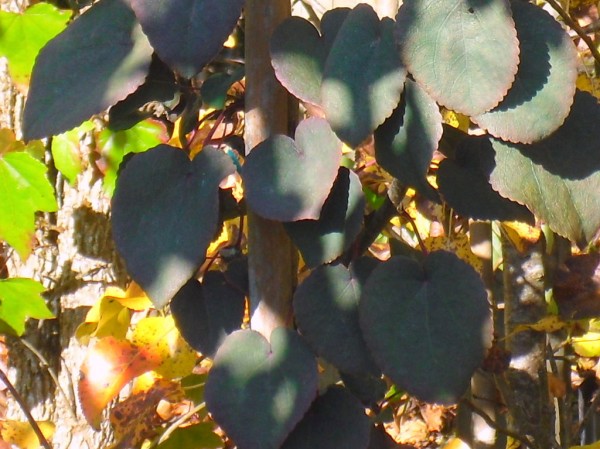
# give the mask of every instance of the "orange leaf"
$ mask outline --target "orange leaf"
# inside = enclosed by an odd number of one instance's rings
[[[156,368],[160,362],[145,350],[126,340],[119,340],[113,337],[107,337],[98,341],[93,348],[89,349],[85,359],[80,369],[80,377],[78,385],[79,400],[85,417],[92,427],[99,429],[102,411],[111,400],[116,397],[120,390],[131,380],[145,372]]]

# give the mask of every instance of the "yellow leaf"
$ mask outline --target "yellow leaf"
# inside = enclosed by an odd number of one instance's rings
[[[6,420],[1,422],[2,426],[0,433],[3,440],[19,447],[19,449],[37,449],[41,446],[38,438],[29,422],[25,422],[10,420]],[[51,440],[55,430],[55,425],[49,421],[37,421],[38,426],[47,440]]]
[[[127,332],[130,321],[130,312],[114,298],[105,294],[89,311],[84,322],[77,329],[75,334],[77,339],[83,344],[87,344],[92,336],[100,338],[107,336],[113,336],[117,338],[124,338]],[[106,293],[115,293],[115,289],[108,288]]]
[[[427,251],[444,250],[455,253],[459,258],[470,265],[476,270],[481,273],[483,266],[482,261],[471,251],[469,237],[465,234],[458,234],[449,239],[447,236],[429,237],[423,241]]]
[[[106,296],[111,296],[124,306],[132,310],[139,311],[145,310],[153,308],[153,304],[146,294],[138,284],[134,282],[132,282],[124,293],[119,289],[121,293],[115,294],[109,294],[107,290]]]
[[[600,440],[598,441],[588,445],[582,446],[572,446],[568,449],[600,449]]]
[[[572,337],[572,345],[575,352],[580,355],[584,357],[596,357],[600,356],[600,332],[594,331],[590,331],[579,337]]]
[[[158,358],[161,362],[159,367],[155,371],[166,378],[171,379],[188,375],[196,364],[197,354],[181,336],[171,315],[166,317],[151,317],[140,320],[137,324],[132,335],[131,341],[138,346],[143,348],[154,357]]]
[[[537,322],[532,324],[521,324],[515,327],[515,332],[519,332],[527,330],[533,330],[541,332],[546,332],[551,333],[561,329],[567,326],[565,322],[560,320],[560,318],[556,315],[551,315],[545,317],[541,319]]]
[[[455,437],[453,438],[452,438],[443,446],[439,449],[471,449],[471,447],[466,443],[462,440],[459,438]]]
[[[541,230],[534,226],[519,222],[503,222],[501,225],[506,234],[517,250],[521,253],[525,252],[530,246],[538,242],[541,234]]]
[[[442,113],[443,122],[447,124],[464,132],[467,132],[469,128],[470,122],[469,118],[462,114],[443,108]]]

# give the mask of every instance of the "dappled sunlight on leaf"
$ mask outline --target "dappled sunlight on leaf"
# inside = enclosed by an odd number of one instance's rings
[[[15,445],[20,449],[37,449],[41,446],[38,437],[35,433],[29,422],[25,422],[12,420],[2,420],[0,423],[0,435],[2,440]],[[55,431],[55,424],[49,421],[37,421],[38,426],[48,441],[51,441]]]

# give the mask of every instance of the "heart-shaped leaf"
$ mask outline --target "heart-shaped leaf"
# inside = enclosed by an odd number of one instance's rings
[[[389,388],[386,382],[382,377],[380,372],[376,375],[365,373],[355,374],[340,372],[340,378],[343,382],[345,387],[366,406],[371,408],[384,398]]]
[[[247,449],[278,449],[308,409],[317,392],[318,380],[316,359],[298,334],[288,329],[278,328],[271,335],[271,344],[258,332],[250,330],[237,331],[228,336],[218,350],[206,384],[205,397],[207,406],[215,420],[239,447]]]
[[[583,247],[593,239],[600,227],[600,143],[596,135],[596,128],[600,120],[600,106],[595,98],[584,92],[577,92],[570,114],[563,125],[549,137],[529,146],[507,143],[497,140],[491,142],[496,153],[495,166],[490,177],[493,188],[506,197],[525,205],[540,219],[546,222],[552,230]]]
[[[375,132],[375,154],[378,163],[393,176],[405,184],[415,188],[432,198],[438,198],[437,194],[427,181],[426,177],[433,154],[437,147],[442,135],[442,118],[437,105],[414,81],[406,80],[402,101],[391,117],[384,122]]]
[[[243,320],[245,307],[245,296],[243,292],[228,284],[223,273],[215,271],[209,271],[204,276],[202,283],[193,278],[187,282],[171,301],[170,307],[180,332],[189,344],[206,356],[213,357],[219,346],[227,335],[240,328]]]
[[[373,361],[362,337],[359,324],[358,306],[362,290],[362,282],[350,271],[342,265],[328,265],[318,267],[302,282],[295,292],[293,304],[297,324],[300,331],[317,353],[342,371],[353,373],[380,373]]]
[[[208,147],[204,149],[191,161],[182,150],[166,145],[160,145],[152,149],[132,157],[120,174],[112,201],[112,220],[113,234],[117,249],[125,260],[129,274],[146,292],[156,307],[163,307],[193,275],[205,259],[205,252],[217,229],[219,208],[218,186],[221,181],[235,170],[230,158],[218,150]]]
[[[521,1],[512,1],[511,5],[520,46],[520,61],[515,81],[506,96],[499,105],[490,111],[471,119],[494,136],[513,142],[530,143],[547,137],[561,125],[569,113],[575,91],[575,82],[577,75],[578,55],[571,39],[558,22],[539,6]]]
[[[310,118],[301,122],[296,129],[295,140],[283,135],[275,135],[262,142],[251,151],[246,160],[242,173],[248,205],[258,214],[269,219],[281,221],[293,221],[305,219],[318,219],[323,205],[328,196],[336,177],[341,159],[341,144],[325,120],[318,118]]]
[[[323,207],[318,220],[302,220],[283,224],[294,244],[298,247],[307,266],[312,268],[325,263],[330,262],[340,256],[352,243],[360,231],[363,220],[365,202],[360,181],[356,174],[344,167],[340,167],[337,178]]]
[[[396,36],[401,58],[417,82],[437,101],[450,109],[469,115],[480,114],[496,106],[506,94],[514,81],[519,61],[519,46],[508,0],[457,0],[452,2],[433,0],[415,0],[403,2],[396,18]]]
[[[458,146],[453,159],[447,158],[440,162],[437,174],[437,183],[441,194],[446,202],[460,214],[469,217],[482,220],[521,221],[533,224],[534,218],[527,208],[502,196],[493,190],[489,182],[489,178],[494,166],[494,151],[488,138],[484,136],[467,136]]]
[[[351,146],[356,147],[368,137],[393,111],[398,104],[406,77],[406,71],[399,60],[393,36],[393,21],[388,18],[380,20],[372,7],[366,4],[360,4],[350,11],[339,31],[331,48],[325,67],[321,89],[322,105],[331,127],[340,138]]]
[[[307,413],[282,446],[282,449],[330,449],[334,448],[355,449],[367,449],[370,437],[370,423],[362,405],[354,396],[345,389],[340,387],[333,387],[315,400]]]
[[[240,16],[244,0],[170,0],[166,2],[158,0],[128,0],[152,45],[161,59],[182,75],[189,78],[195,75],[209,62],[216,56],[233,30]]]
[[[365,340],[380,368],[401,388],[420,399],[429,402],[447,404],[456,402],[469,386],[472,374],[483,360],[485,349],[490,338],[490,312],[485,289],[481,280],[473,268],[451,253],[443,251],[429,253],[422,265],[411,259],[399,256],[390,259],[376,268],[369,278],[364,288],[359,307],[360,323]]]
[[[336,35],[350,10],[346,8],[336,8],[325,13],[321,20],[321,36],[316,28],[308,21],[299,17],[291,17],[282,22],[276,29],[271,38],[271,46],[270,51],[274,70],[277,78],[284,87],[293,95],[305,102],[310,103],[315,106],[321,106],[321,84],[326,60]]]
[[[130,9],[120,0],[101,0],[71,24],[43,48],[36,59],[23,119],[23,133],[26,140],[45,137],[64,132],[78,125],[85,120],[123,99],[143,83],[149,69],[153,50]]]

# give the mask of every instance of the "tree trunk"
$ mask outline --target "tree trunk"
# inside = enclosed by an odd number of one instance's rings
[[[269,55],[269,40],[273,31],[280,22],[290,15],[290,0],[248,0],[245,9],[246,86],[245,101],[246,106],[245,125],[245,141],[247,154],[258,144],[273,134],[288,134],[290,130],[289,121],[289,102],[288,95],[275,78]],[[269,338],[273,328],[290,325],[292,317],[291,300],[296,281],[297,254],[281,223],[269,221],[249,211],[248,218],[248,241],[251,317],[251,327]]]

